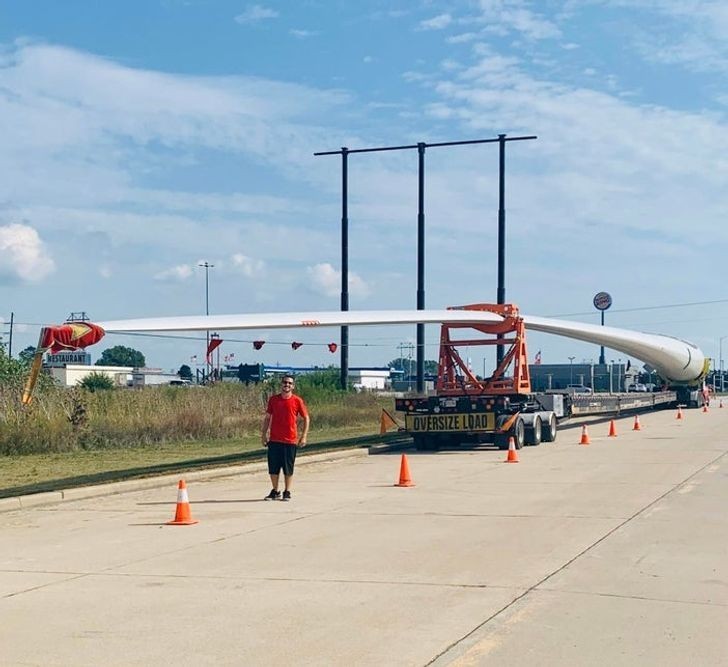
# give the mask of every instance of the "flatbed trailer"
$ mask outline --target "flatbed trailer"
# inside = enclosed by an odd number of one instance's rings
[[[677,404],[678,395],[672,391],[651,393],[607,394],[574,394],[556,391],[537,393],[531,391],[524,325],[514,304],[474,304],[458,308],[495,312],[503,317],[503,322],[482,324],[442,324],[438,370],[435,395],[395,398],[395,410],[404,413],[404,430],[412,435],[416,449],[431,450],[462,443],[490,442],[502,449],[508,448],[511,437],[516,448],[555,441],[559,423],[577,416],[621,413]],[[480,345],[496,345],[506,352],[490,378],[477,378],[456,350],[458,346],[471,348]],[[464,329],[479,332],[466,338],[457,337]]]

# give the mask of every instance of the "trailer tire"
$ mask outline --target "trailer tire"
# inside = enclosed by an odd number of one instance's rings
[[[549,418],[546,424],[543,425],[542,430],[542,442],[551,442],[555,441],[558,427],[556,415],[552,413]]]
[[[513,435],[516,449],[520,449],[524,446],[525,440],[525,425],[523,420],[519,417],[517,418],[513,428]]]
[[[531,426],[525,429],[525,444],[529,446],[536,446],[541,444],[542,440],[542,422],[540,417],[536,415]]]

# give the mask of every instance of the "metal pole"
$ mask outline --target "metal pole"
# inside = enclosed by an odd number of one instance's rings
[[[13,336],[14,316],[14,312],[11,312],[10,324],[9,333],[9,339],[8,358],[12,360],[12,348]]]
[[[570,361],[570,385],[573,384],[573,361],[575,357],[573,356],[569,356],[571,357],[568,357]]]
[[[418,206],[417,263],[417,310],[425,310],[425,288],[424,284],[425,268],[425,225],[424,202],[424,173],[425,143],[419,142],[418,147]],[[424,393],[424,371],[425,337],[424,324],[420,323],[417,326],[417,393]]]
[[[205,294],[206,316],[209,316],[209,269],[215,267],[207,261],[198,265],[205,268]],[[210,338],[209,328],[206,332],[205,368],[206,375],[209,375],[213,366],[211,358],[208,358],[208,354],[207,352],[209,348]]]
[[[341,311],[349,311],[348,270],[348,147],[341,147],[342,161],[342,208],[341,233]],[[340,385],[342,390],[346,390],[348,385],[348,357],[349,337],[348,326],[341,326],[340,374]]]
[[[605,362],[605,350],[604,346],[600,346],[600,351],[599,364],[604,366]],[[604,310],[601,310],[601,326],[604,326]]]
[[[506,134],[498,134],[499,146],[499,197],[498,220],[498,239],[497,243],[498,247],[497,268],[497,304],[505,304],[505,142]],[[498,345],[496,349],[497,361],[499,367],[504,357],[504,345]]]

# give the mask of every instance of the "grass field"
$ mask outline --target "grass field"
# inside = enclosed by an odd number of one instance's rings
[[[218,457],[254,456],[264,457],[265,451],[260,444],[260,429],[267,399],[277,388],[277,384],[250,385],[232,384],[200,388],[153,387],[140,390],[89,391],[54,387],[47,388],[36,396],[30,409],[20,408],[17,391],[0,386],[0,492],[84,476],[113,478],[112,473],[135,469],[159,467]],[[331,379],[299,378],[298,392],[307,402],[311,416],[310,444],[312,451],[331,441],[378,434],[381,408],[391,409],[392,400],[365,393],[343,392],[332,389]]]

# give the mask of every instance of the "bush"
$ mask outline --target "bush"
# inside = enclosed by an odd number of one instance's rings
[[[91,392],[99,390],[109,390],[114,389],[114,381],[108,376],[103,373],[97,372],[92,372],[84,378],[78,385]]]

